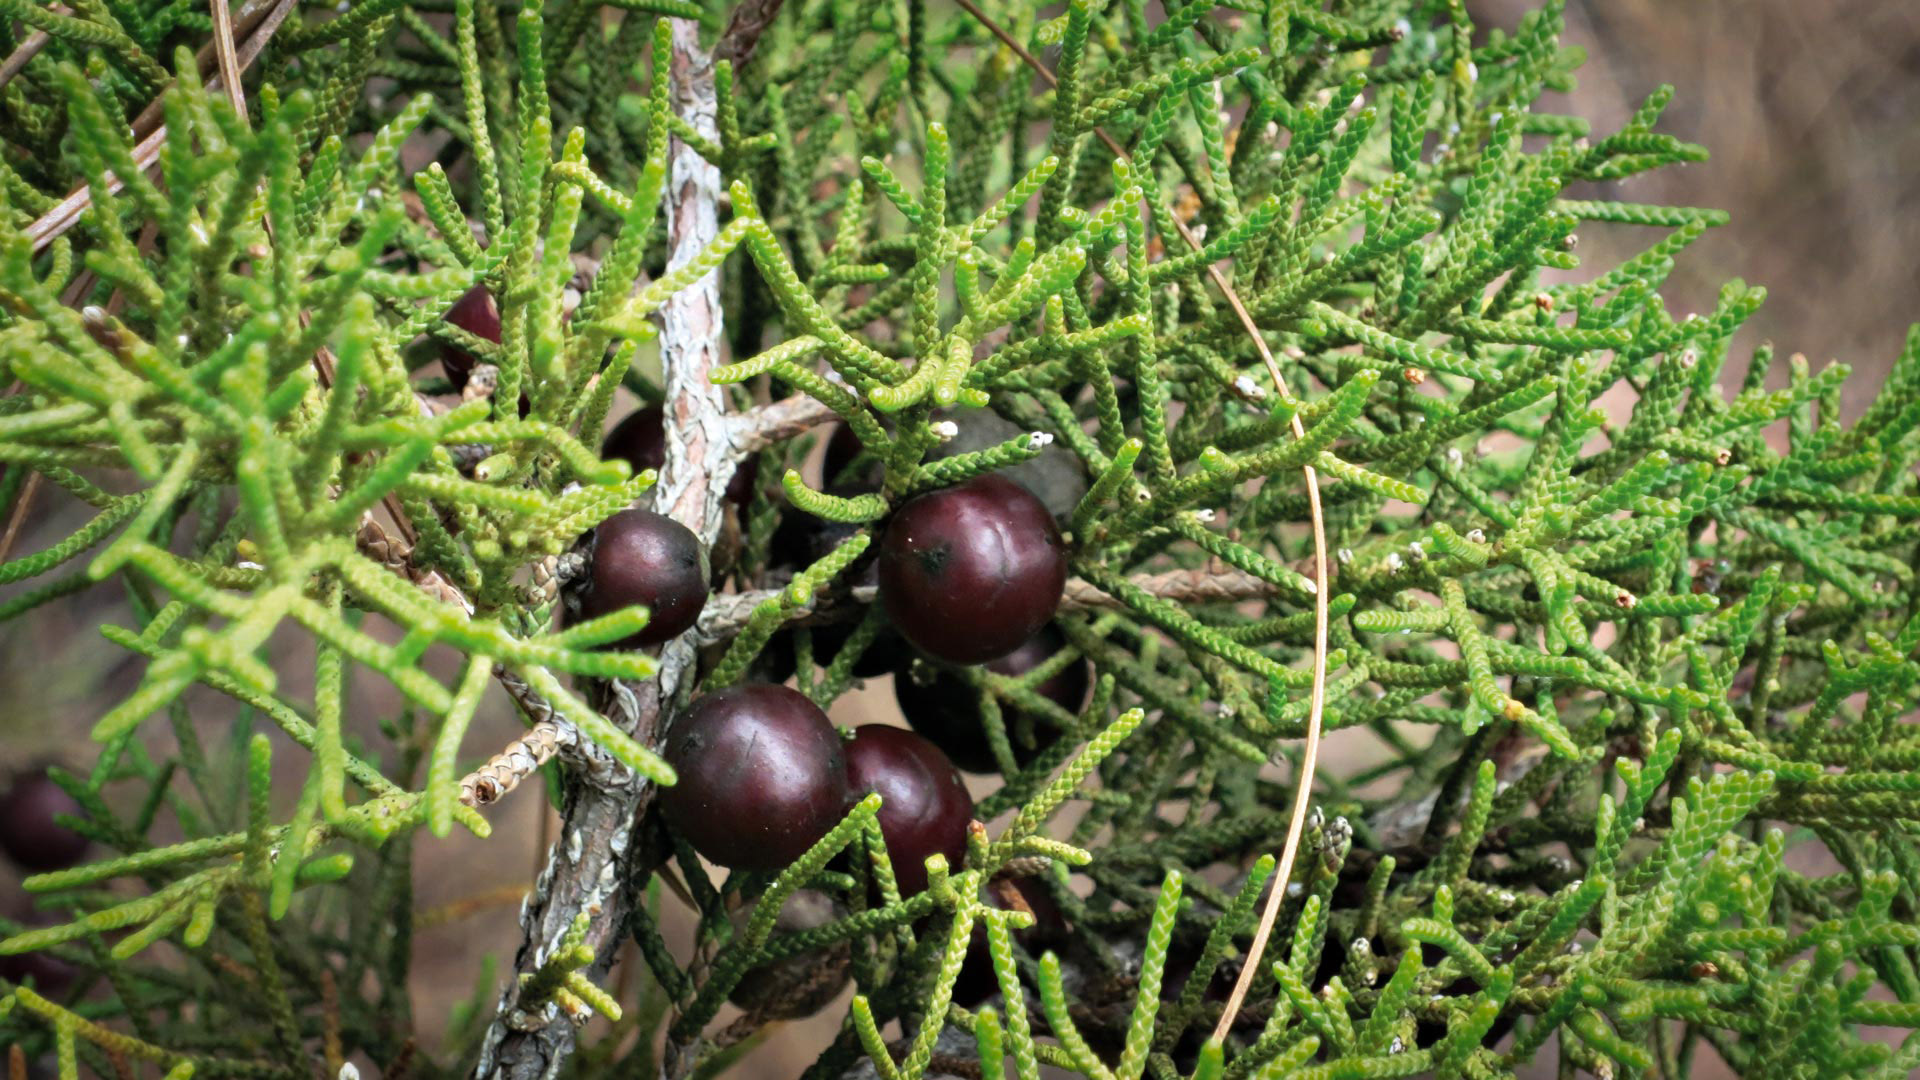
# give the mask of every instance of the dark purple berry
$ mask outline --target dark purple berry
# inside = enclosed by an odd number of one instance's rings
[[[665,747],[665,758],[678,774],[678,782],[659,793],[665,819],[705,857],[723,866],[752,870],[778,870],[792,863],[840,821],[848,801],[848,767],[841,740],[823,712],[798,691],[777,685],[751,684],[705,694],[674,722]]]
[[[58,815],[83,816],[81,806],[44,772],[36,770],[16,775],[0,798],[0,847],[18,867],[33,874],[71,868],[84,858],[91,843],[87,837],[58,823]]]
[[[498,343],[502,340],[501,317],[494,297],[484,285],[476,284],[449,308],[444,317],[452,325],[491,342]],[[463,389],[478,360],[473,354],[453,344],[442,342],[441,361],[444,373],[456,389]]]
[[[1053,517],[1036,497],[1014,482],[994,473],[912,499],[894,513],[881,542],[878,562],[881,601],[896,628],[915,646],[944,661],[961,664],[981,663],[1011,653],[1052,619],[1063,593],[1067,572],[1065,544]]]
[[[581,599],[581,617],[590,619],[637,605],[649,608],[650,619],[640,632],[619,644],[623,647],[643,647],[662,643],[693,627],[709,596],[704,554],[696,536],[678,522],[650,510],[630,509],[615,514],[597,527],[588,582]]]
[[[943,749],[959,768],[983,774],[997,770],[973,688],[955,672],[927,664],[897,672],[894,684],[896,699],[909,725]],[[1034,669],[1065,647],[1065,637],[1052,623],[1011,653],[985,664],[988,671],[1015,678]],[[1024,764],[1059,737],[1059,731],[1050,721],[1011,709],[1003,709],[1002,716],[1017,763]],[[1037,693],[1075,714],[1084,706],[1090,683],[1090,669],[1084,660],[1077,659],[1034,688]]]
[[[602,448],[602,458],[608,460],[626,460],[635,474],[645,469],[661,469],[665,462],[664,412],[660,406],[650,406],[631,413],[607,435]],[[747,457],[733,473],[726,490],[725,498],[737,506],[744,506],[750,501],[758,476],[758,457]]]
[[[958,872],[964,859],[973,803],[963,781],[943,752],[931,742],[907,730],[882,725],[867,725],[857,728],[845,747],[848,781],[854,799],[878,791],[883,800],[877,816],[902,896],[916,894],[927,887],[926,859],[937,853],[945,855],[950,868]]]

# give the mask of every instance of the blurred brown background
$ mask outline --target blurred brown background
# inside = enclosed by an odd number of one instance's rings
[[[1854,366],[1848,410],[1855,414],[1871,400],[1920,305],[1920,18],[1920,4],[1899,0],[1571,0],[1567,40],[1590,51],[1575,94],[1542,107],[1587,116],[1600,134],[1614,130],[1653,86],[1670,81],[1678,90],[1661,129],[1709,146],[1712,161],[1611,185],[1623,199],[1729,208],[1733,224],[1712,232],[1682,259],[1666,293],[1674,313],[1710,310],[1719,284],[1732,275],[1769,287],[1770,298],[1742,339],[1748,344],[1770,338],[1784,355],[1803,351],[1819,366],[1832,357]],[[415,992],[424,1050],[435,1051],[452,1003],[472,993],[483,953],[507,962],[518,940],[513,889],[531,878],[537,864],[540,805],[531,790],[490,812],[497,834],[483,845],[462,833],[445,842],[420,842],[416,903],[427,910],[492,895],[463,918],[424,928],[416,937]],[[86,730],[103,710],[130,690],[139,667],[93,632],[102,621],[127,622],[118,590],[108,586],[0,630],[0,768],[52,753],[84,761]],[[771,1080],[791,1078],[830,1037],[846,1009],[840,1001],[813,1021],[790,1027],[751,1055],[734,1075]],[[46,494],[17,551],[37,551],[81,522],[84,510],[62,494]],[[1597,227],[1581,232],[1587,264],[1603,268],[1653,241],[1655,231]],[[833,718],[844,725],[892,716],[891,688],[882,680],[838,703]],[[520,727],[497,694],[469,735],[472,751],[506,743]],[[393,707],[384,689],[361,682],[354,699],[359,731],[374,737],[376,718]],[[231,702],[207,696],[194,699],[204,738],[219,739],[233,715]],[[1510,28],[1531,3],[1521,0],[1470,2],[1481,22]],[[295,659],[285,689],[298,696],[310,684],[310,657]],[[1743,348],[1735,352],[1729,383],[1745,368]]]
[[[1741,341],[1773,340],[1781,357],[1803,351],[1818,367],[1835,358],[1855,371],[1846,401],[1853,416],[1871,400],[1920,312],[1920,61],[1920,3],[1892,0],[1569,0],[1565,41],[1588,49],[1589,59],[1569,100],[1551,94],[1542,105],[1588,117],[1597,135],[1612,132],[1654,87],[1669,82],[1677,89],[1660,129],[1709,147],[1711,160],[1605,186],[1625,200],[1725,208],[1732,213],[1731,225],[1711,231],[1682,258],[1665,292],[1674,315],[1711,310],[1720,283],[1734,276],[1769,289],[1769,297]],[[1657,238],[1655,230],[1583,228],[1582,256],[1602,269]],[[1509,27],[1534,4],[1518,0],[1468,0],[1479,21]],[[1745,349],[1735,350],[1730,376],[1745,370]]]

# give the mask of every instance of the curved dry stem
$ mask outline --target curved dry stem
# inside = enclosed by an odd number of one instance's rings
[[[1255,976],[1283,900],[1298,853],[1311,796],[1324,713],[1329,612],[1327,564],[1324,517],[1315,468],[1310,465],[1301,468],[1307,491],[1314,548],[1315,618],[1314,663],[1309,713],[1302,756],[1295,777],[1295,795],[1284,846],[1248,955],[1212,1036],[1215,1042],[1222,1042],[1232,1025]],[[1209,268],[1216,282],[1221,284],[1234,311],[1254,341],[1281,400],[1291,397],[1274,357],[1239,298],[1228,288],[1216,268]],[[1296,411],[1290,426],[1296,440],[1304,437],[1304,427]],[[1198,251],[1199,241],[1176,219],[1183,235]]]
[[[218,50],[222,73],[215,79],[226,88],[244,117],[244,101],[239,92],[239,75],[254,62],[295,6],[294,0],[266,0],[246,7],[238,20],[226,19],[225,50]],[[75,225],[91,203],[91,188],[83,184],[29,225],[25,231],[35,255]],[[166,139],[165,125],[159,123],[132,150],[133,162],[143,171],[153,166]],[[136,133],[159,116],[160,102],[158,98],[132,124]],[[250,33],[244,44],[236,48],[232,37],[237,23],[240,30]],[[109,179],[111,190],[117,193],[125,182],[116,176]],[[215,14],[216,46],[220,44],[220,15]],[[225,2],[215,4],[215,12],[225,12]]]
[[[1271,890],[1242,970],[1214,1033],[1214,1040],[1222,1040],[1237,1017],[1270,936],[1301,841],[1315,771],[1324,710],[1328,627],[1328,583],[1324,518],[1315,468],[1309,465],[1302,468],[1308,496],[1314,547],[1315,625],[1312,686],[1305,748],[1296,776],[1296,791],[1289,828]],[[1292,398],[1277,363],[1248,310],[1217,265],[1208,267],[1207,274],[1228,302],[1262,358],[1280,400]],[[1035,56],[970,0],[955,0],[959,5],[1032,68],[1050,86],[1057,86],[1057,78]],[[1196,252],[1203,248],[1200,239],[1177,217],[1173,220],[1184,241]],[[1096,128],[1095,133],[1118,158],[1129,156],[1105,131]],[[1297,414],[1290,421],[1295,439],[1304,438],[1304,426]]]
[[[241,86],[241,70],[236,51],[233,21],[228,0],[210,0],[215,52],[225,90],[239,117],[244,121],[248,115],[245,96]]]

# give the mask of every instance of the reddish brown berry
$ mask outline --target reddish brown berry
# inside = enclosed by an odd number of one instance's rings
[[[0,978],[15,984],[31,983],[40,994],[54,998],[61,997],[77,978],[79,971],[74,965],[47,951],[33,951],[10,955],[0,955]],[[26,895],[12,891],[0,899],[0,908],[8,918],[28,929],[47,927],[66,922],[67,918],[53,912],[36,908]]]
[[[836,425],[827,443],[822,463],[823,489],[836,490],[843,488],[858,492],[875,490],[879,487],[880,468],[876,459],[870,459],[874,466],[856,475],[843,475],[848,467],[864,452],[865,446],[845,422]]]
[[[1024,910],[1034,916],[1034,926],[1013,932],[1012,938],[1031,953],[1062,943],[1069,928],[1064,916],[1045,886],[1035,879],[1011,878],[992,882],[983,890],[986,901],[999,910]],[[985,928],[976,922],[960,976],[955,983],[953,1000],[964,1007],[973,1008],[1001,990],[993,966]]]
[[[907,730],[882,725],[867,725],[857,728],[845,748],[849,787],[854,798],[878,791],[883,801],[877,816],[902,896],[912,895],[927,888],[926,859],[937,853],[945,855],[950,868],[959,871],[965,856],[968,826],[972,818],[972,800],[956,769],[936,745]]]
[[[444,317],[452,325],[491,342],[498,343],[502,340],[501,317],[494,297],[484,285],[476,284],[449,308]],[[441,360],[443,371],[456,389],[463,389],[478,360],[473,354],[451,343],[441,343]]]
[[[620,643],[620,647],[640,647],[661,644],[692,627],[709,597],[704,553],[693,532],[669,518],[648,510],[630,509],[615,514],[597,527],[588,582],[581,597],[581,617],[594,618],[637,605],[650,609],[649,621],[639,633]]]
[[[84,859],[91,843],[87,837],[58,823],[59,815],[83,817],[81,806],[44,772],[36,770],[17,775],[0,798],[0,847],[18,867],[33,874],[70,868]]]
[[[958,767],[970,772],[989,773],[997,770],[973,688],[955,672],[928,663],[896,672],[894,687],[896,699],[910,726],[942,748]],[[988,671],[1015,678],[1034,669],[1065,647],[1065,636],[1051,623],[1011,653],[985,664]],[[1024,764],[1059,737],[1059,730],[1048,720],[1010,709],[1003,709],[1002,716],[1017,763]],[[1090,682],[1090,669],[1084,660],[1076,659],[1055,675],[1034,687],[1037,693],[1075,714],[1084,706]]]
[[[724,866],[753,870],[780,870],[793,862],[840,821],[848,800],[848,768],[841,740],[823,712],[799,692],[778,685],[752,684],[705,694],[674,722],[666,743],[664,759],[678,772],[678,782],[659,793],[665,819],[705,857]]]
[[[851,969],[852,951],[850,942],[842,939],[822,949],[808,950],[751,970],[730,992],[728,1000],[759,1019],[795,1019],[816,1013],[832,1001],[846,984]],[[846,904],[820,889],[801,888],[792,893],[783,905],[773,927],[776,935],[812,931],[852,914]],[[744,904],[730,915],[736,934],[746,930],[755,907]]]
[[[911,643],[939,659],[962,664],[980,663],[1011,653],[1050,621],[1062,596],[1067,573],[1066,547],[1053,517],[1036,497],[1018,484],[994,473],[912,499],[893,515],[881,543],[878,563],[881,599],[892,622]]]
[[[912,651],[897,632],[884,624],[852,665],[852,674],[859,679],[872,679],[904,667],[912,658]],[[835,661],[857,627],[856,620],[815,626],[812,631],[812,643],[815,662],[823,667]]]
[[[661,469],[665,462],[664,412],[660,406],[650,406],[631,413],[607,435],[602,448],[602,458],[608,460],[626,460],[635,474],[645,469]],[[758,456],[746,458],[733,473],[726,490],[725,498],[737,506],[744,506],[750,501],[758,476]]]

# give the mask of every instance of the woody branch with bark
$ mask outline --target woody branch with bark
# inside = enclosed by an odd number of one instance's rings
[[[583,943],[594,952],[589,977],[604,974],[624,941],[636,845],[630,834],[652,797],[654,785],[632,772],[602,769],[569,775],[558,838],[522,912],[523,941],[514,966],[526,976],[540,969],[583,913],[590,921]],[[685,525],[708,547],[719,533],[725,484],[748,452],[709,373],[720,364],[724,326],[716,271],[670,297],[660,313],[660,342],[668,418],[665,463],[651,497],[654,509]],[[572,1050],[573,1020],[548,1004],[533,1013],[519,1007],[519,980],[507,985],[474,1075],[525,1080],[552,1076]],[[670,272],[702,254],[717,236],[720,172],[677,135],[671,140],[665,200]],[[657,672],[650,681],[607,683],[597,696],[600,706],[618,727],[645,745],[658,746],[670,706],[695,660],[695,640],[686,634],[663,647]],[[700,136],[716,140],[713,61],[699,43],[697,22],[675,18],[671,24],[671,107]]]

